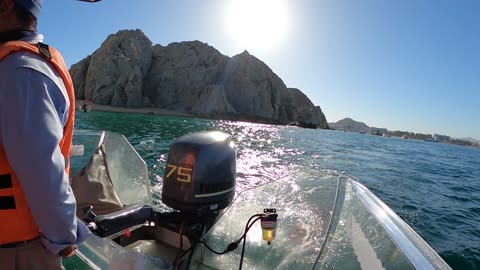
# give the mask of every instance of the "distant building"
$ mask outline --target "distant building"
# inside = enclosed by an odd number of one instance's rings
[[[450,140],[450,136],[435,134],[434,133],[433,138],[436,141],[442,142],[445,142]]]
[[[430,134],[428,134],[416,133],[415,135],[415,139],[422,140],[432,140],[433,138],[434,137]]]
[[[377,135],[381,136],[388,133],[388,130],[384,128],[379,128],[371,127],[369,133],[373,135]]]

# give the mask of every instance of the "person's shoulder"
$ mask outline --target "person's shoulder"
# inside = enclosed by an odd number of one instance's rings
[[[15,65],[18,68],[30,68],[37,69],[38,67],[42,67],[46,65],[48,65],[48,60],[47,60],[42,56],[32,52],[28,51],[21,51],[14,53],[16,58]]]
[[[60,77],[58,73],[52,64],[47,61],[44,57],[35,53],[28,51],[18,51],[10,54],[3,59],[0,63],[0,70],[9,73],[14,73],[17,71],[25,68],[36,71],[52,79]]]
[[[65,86],[59,73],[54,66],[50,63],[42,56],[29,51],[17,51],[6,56],[0,63],[0,81],[3,81],[8,84],[8,81],[15,80],[18,78],[24,77],[33,80],[41,81],[49,85],[54,85],[63,92],[65,92]],[[16,82],[9,82],[13,84]]]
[[[41,56],[29,51],[17,51],[11,53],[5,57],[5,58],[0,61],[0,65],[6,68],[12,69],[28,67],[32,68],[40,65],[41,66],[46,64],[44,58],[43,60]]]
[[[32,68],[40,71],[44,70],[44,66],[49,66],[48,60],[47,60],[42,56],[36,53],[30,51],[26,50],[21,50],[12,52],[0,61],[0,65],[4,67],[9,69],[24,68]],[[36,46],[38,43],[43,42],[44,37],[40,34],[36,33],[32,33],[32,34],[22,39],[21,41],[29,43]]]
[[[15,52],[11,53],[3,58],[0,62],[0,76],[4,78],[7,78],[12,76],[17,73],[18,68],[25,66],[25,59],[24,57],[27,52],[21,51],[17,51],[19,52]]]

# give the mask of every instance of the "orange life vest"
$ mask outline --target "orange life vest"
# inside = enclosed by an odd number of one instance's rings
[[[12,243],[34,239],[40,235],[38,227],[34,219],[28,206],[18,178],[8,162],[3,145],[0,144],[0,244]],[[67,121],[64,128],[64,134],[62,139],[59,144],[62,153],[65,159],[66,169],[68,175],[70,168],[69,160],[71,149],[73,134],[75,106],[75,98],[72,80],[62,57],[55,49],[41,43],[33,44],[21,41],[10,41],[0,45],[0,61],[11,53],[19,51],[28,51],[40,55],[55,67],[62,79],[67,91],[70,104]]]

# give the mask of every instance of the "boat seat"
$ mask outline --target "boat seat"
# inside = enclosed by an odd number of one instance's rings
[[[153,210],[150,206],[146,205],[141,205],[135,204],[126,206],[120,210],[114,212],[109,214],[96,216],[94,219],[97,229],[95,230],[95,234],[101,237],[107,237],[111,235],[122,231],[133,226],[143,224],[148,221],[152,221],[154,214]]]

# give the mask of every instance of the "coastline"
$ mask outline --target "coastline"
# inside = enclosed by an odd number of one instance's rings
[[[165,116],[190,117],[195,117],[194,115],[168,110],[157,108],[133,108],[117,107],[106,105],[102,105],[96,104],[83,100],[76,100],[75,108],[81,112],[83,112],[82,106],[85,102],[87,105],[87,111],[101,111],[108,112],[125,113],[148,114],[158,115]]]

